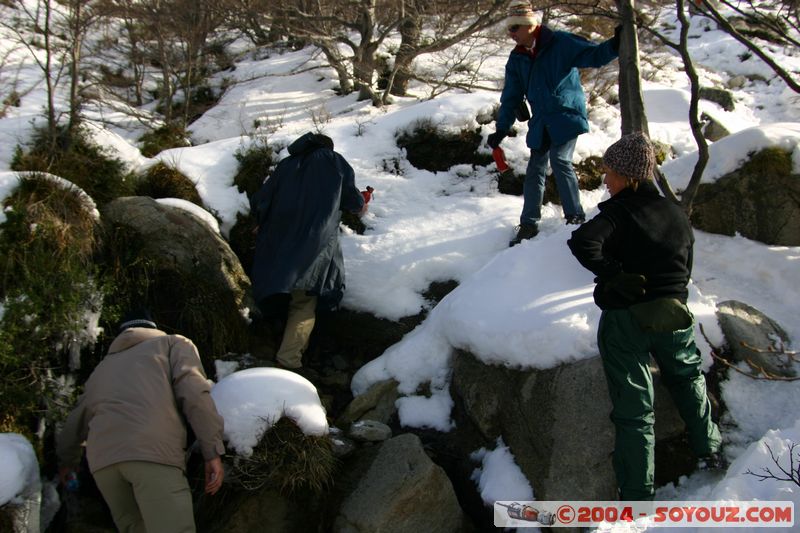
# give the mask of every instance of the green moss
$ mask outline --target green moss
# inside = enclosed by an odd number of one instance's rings
[[[45,129],[36,130],[29,146],[25,148],[17,146],[11,164],[12,170],[21,171],[46,172],[59,176],[73,183],[81,188],[101,205],[118,197],[131,194],[131,187],[123,162],[92,142],[85,130],[77,129],[71,132],[62,127],[57,133],[56,138],[51,138]]]
[[[163,163],[159,162],[148,169],[135,185],[135,194],[141,196],[148,196],[155,199],[162,198],[179,198],[193,203],[201,207],[205,207],[193,181],[178,170]]]
[[[741,173],[752,174],[757,174],[775,176],[788,176],[792,174],[792,153],[778,147],[768,147],[752,155],[748,161],[741,168]]]

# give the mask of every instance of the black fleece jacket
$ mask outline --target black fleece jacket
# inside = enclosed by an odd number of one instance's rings
[[[691,274],[694,237],[691,225],[686,215],[679,206],[662,197],[652,181],[641,182],[636,192],[630,188],[624,189],[610,199],[599,204],[600,214],[576,229],[568,242],[571,251],[581,264],[596,275],[595,303],[602,309],[626,308],[634,304],[661,298],[676,298],[685,304],[688,294],[687,285]],[[607,282],[621,272],[643,275],[646,279],[645,294],[636,301],[626,300],[613,291],[607,290]]]

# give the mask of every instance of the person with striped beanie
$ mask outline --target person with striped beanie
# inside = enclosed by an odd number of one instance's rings
[[[701,366],[701,357],[694,340],[694,317],[687,307],[688,285],[692,268],[694,236],[689,219],[680,206],[661,196],[652,178],[656,160],[652,142],[644,133],[636,132],[623,137],[608,148],[603,157],[606,185],[611,198],[598,205],[600,213],[573,231],[568,246],[578,261],[595,275],[594,301],[602,311],[597,338],[612,404],[611,418],[616,429],[613,463],[621,500],[652,500],[654,496],[654,443],[653,382],[649,367],[651,355],[659,366],[662,382],[666,385],[687,428],[690,445],[702,468],[721,468],[727,464],[721,452],[721,432],[711,416],[711,407]]]

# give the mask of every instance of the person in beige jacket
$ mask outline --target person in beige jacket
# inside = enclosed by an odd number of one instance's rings
[[[91,374],[76,407],[71,411],[57,440],[57,452],[62,482],[78,467],[81,457],[81,444],[85,442],[89,469],[110,509],[117,528],[123,532],[195,532],[191,494],[185,475],[186,419],[194,432],[205,461],[205,492],[214,495],[221,486],[224,474],[220,456],[224,453],[223,420],[216,410],[196,347],[189,339],[180,335],[169,335],[158,329],[146,311],[128,314],[106,356]]]

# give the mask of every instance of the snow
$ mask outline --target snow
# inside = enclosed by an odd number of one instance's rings
[[[15,433],[0,433],[0,507],[10,502],[20,504],[28,494],[40,490],[39,467],[35,452],[30,442],[22,435]]]
[[[249,456],[265,432],[275,423],[284,416],[292,420],[305,434],[319,436],[327,433],[328,427],[324,409],[321,404],[315,387],[306,379],[291,371],[274,368],[251,368],[230,374],[219,381],[212,389],[211,393],[220,414],[225,422],[224,437],[230,447],[240,455]]]
[[[470,458],[482,465],[473,471],[472,478],[478,487],[481,497],[487,505],[492,505],[495,501],[510,500],[530,501],[534,499],[534,493],[527,479],[516,464],[513,455],[510,450],[504,443],[502,438],[498,438],[495,449],[489,450],[482,448],[471,454]]]
[[[226,237],[239,214],[249,211],[247,198],[232,182],[238,165],[234,153],[255,143],[269,143],[284,158],[288,144],[304,132],[318,129],[333,138],[337,149],[354,167],[359,188],[375,187],[363,236],[344,229],[341,235],[348,280],[343,306],[392,320],[430,310],[424,322],[355,375],[351,387],[356,395],[382,379],[395,378],[402,396],[397,405],[402,426],[452,430],[449,361],[455,349],[468,350],[485,363],[523,369],[548,367],[595,356],[599,311],[592,301],[593,277],[574,260],[565,244],[570,235],[558,206],[544,205],[540,236],[508,249],[523,199],[498,193],[494,168],[463,165],[438,174],[413,168],[395,137],[423,120],[454,131],[478,127],[484,139],[495,127],[479,123],[478,117],[489,116],[498,99],[498,91],[448,92],[428,101],[405,97],[382,109],[334,93],[335,77],[311,48],[297,51],[258,51],[239,60],[236,70],[219,74],[233,82],[219,104],[190,126],[195,146],[168,150],[148,160],[136,149],[132,134],[101,127],[92,129],[96,141],[113,148],[132,170],[139,171],[159,161],[177,168],[195,182],[204,203],[219,221],[219,232]],[[704,84],[731,87],[734,77],[746,76],[740,88],[732,88],[736,109],[725,112],[717,105],[703,100],[700,107],[733,134],[710,145],[710,159],[703,181],[710,182],[738,167],[750,153],[774,145],[792,152],[795,173],[800,171],[800,99],[756,57],[744,58],[745,48],[701,19],[689,42]],[[743,472],[771,465],[766,444],[786,462],[787,442],[800,442],[800,384],[756,381],[731,372],[721,391],[728,410],[722,429],[732,466],[724,477],[699,473],[659,490],[658,498],[687,500],[714,497],[737,499],[787,499],[798,503],[798,489],[790,484],[760,482]],[[718,302],[735,298],[758,308],[785,328],[795,350],[800,336],[800,247],[769,246],[737,236],[729,237],[697,231],[689,306],[713,345],[724,341],[714,313]],[[219,361],[220,380],[211,391],[223,416],[230,448],[247,455],[265,430],[281,416],[289,416],[309,435],[326,434],[328,426],[314,386],[294,373],[267,367],[235,372],[235,364]],[[644,95],[652,138],[670,145],[676,157],[662,166],[674,189],[684,189],[696,161],[695,144],[688,125],[688,82],[673,54],[662,50],[646,53]],[[21,106],[8,108],[0,123],[0,199],[9,196],[17,178],[9,169],[14,146],[24,141],[41,115],[43,100],[40,73],[20,51],[8,57],[17,69]],[[500,497],[494,488],[506,485],[501,498],[534,498],[513,468],[513,458],[501,440],[494,451],[483,450],[474,457],[483,464],[475,482],[486,501]],[[620,135],[619,109],[601,102],[590,109],[591,132],[578,138],[575,160],[602,153]],[[502,142],[510,166],[522,174],[529,154],[524,142],[526,126],[518,123],[519,134]],[[434,307],[421,295],[433,281],[457,280],[459,286]],[[31,466],[10,472],[7,460],[1,460],[1,483],[26,486]],[[607,195],[606,191],[581,191],[581,202],[591,218]],[[800,71],[800,55],[772,47],[771,52],[788,71]],[[508,49],[503,48],[482,67],[501,76]],[[710,348],[697,328],[697,336],[706,368],[711,364]],[[0,441],[0,456],[17,452],[7,438]],[[424,95],[429,88],[416,84],[413,92]]]
[[[212,214],[201,207],[191,202],[182,199],[174,198],[163,198],[155,200],[157,203],[177,208],[190,213],[199,219],[204,223],[208,225],[211,230],[218,234],[220,233],[219,224]]]

